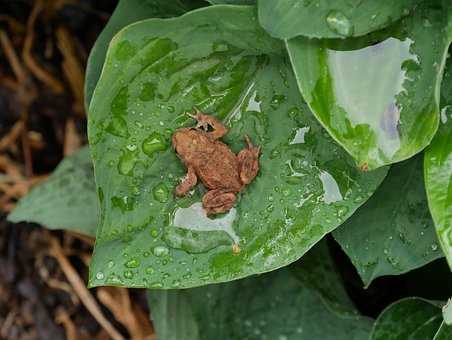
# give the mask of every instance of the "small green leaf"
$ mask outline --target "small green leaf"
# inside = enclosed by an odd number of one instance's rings
[[[105,67],[91,103],[89,119],[89,137],[95,164],[97,185],[104,198],[101,205],[103,216],[99,226],[95,251],[90,270],[90,286],[110,284],[123,286],[172,288],[176,281],[183,288],[226,281],[276,269],[295,261],[324,236],[343,222],[370,196],[386,174],[386,169],[366,175],[353,166],[353,161],[322,129],[300,97],[293,75],[286,59],[279,55],[283,50],[281,43],[269,37],[258,24],[253,7],[217,5],[197,10],[175,19],[143,21],[125,28],[112,40]],[[243,135],[248,135],[255,144],[262,147],[259,176],[240,193],[236,206],[228,214],[212,219],[205,217],[201,204],[205,189],[200,183],[189,197],[174,199],[173,191],[187,171],[169,145],[172,134],[178,128],[195,124],[184,114],[194,107],[222,119],[230,129],[224,140],[236,153],[245,146]],[[141,265],[132,271],[124,268],[124,263],[132,258],[138,259]],[[120,119],[121,129],[109,129],[114,120]],[[123,59],[123,49],[129,50],[130,58]],[[103,272],[104,281],[98,279],[97,272]],[[180,228],[191,230],[184,234]]]
[[[200,7],[201,0],[143,0],[120,0],[103,31],[98,37],[90,53],[87,64],[85,82],[85,105],[87,112],[92,95],[101,73],[109,43],[115,34],[127,25],[140,20],[151,18],[163,18],[181,15],[193,8]]]
[[[392,166],[385,180],[372,197],[349,219],[340,227],[333,232],[335,238],[350,258],[367,287],[372,280],[379,276],[402,274],[443,256],[441,250],[438,246],[433,224],[429,211],[423,182],[422,157],[418,156],[412,159]]]
[[[424,163],[425,183],[430,210],[434,220],[437,234],[442,248],[448,261],[450,267],[452,268],[452,115],[449,111],[452,100],[452,75],[450,70],[447,71],[443,83],[443,101],[444,107],[441,113],[441,123],[438,131],[432,142],[425,152]]]
[[[321,40],[297,38],[288,41],[287,46],[301,92],[318,119],[336,141],[342,145],[356,160],[363,170],[373,169],[409,158],[423,149],[430,143],[438,127],[439,117],[439,89],[450,39],[445,32],[446,16],[442,9],[434,6],[435,0],[419,6],[414,13],[386,32],[381,32],[358,39],[339,40]]]
[[[63,229],[70,230],[93,236],[95,235],[99,208],[95,187],[92,162],[89,153],[88,147],[84,147],[73,155],[65,158],[46,181],[36,187],[27,195],[20,200],[17,206],[8,217],[8,220],[15,223],[23,221],[38,223],[50,229]]]
[[[342,306],[343,299],[331,303],[329,299],[333,296],[341,296],[345,292],[338,276],[333,272],[329,272],[330,262],[323,266],[327,271],[317,270],[315,274],[310,270],[323,261],[331,262],[326,244],[322,243],[321,247],[315,250],[315,254],[308,253],[299,264],[267,274],[233,282],[192,289],[164,291],[149,290],[148,299],[158,339],[173,340],[185,339],[196,340],[227,339],[281,339],[289,340],[308,339],[313,340],[322,339],[349,340],[368,339],[372,321],[359,315],[356,311],[346,312],[351,304],[350,300],[344,295],[346,305]],[[338,283],[330,287],[340,289],[328,292],[326,301],[323,297],[324,289],[317,290],[316,286],[330,280]],[[304,273],[311,273],[310,280],[301,280]]]
[[[419,298],[412,297],[403,299],[396,302],[387,307],[380,315],[374,324],[369,340],[388,340],[411,339],[432,339],[441,325],[442,320],[441,315],[441,309],[435,304],[429,301]]]
[[[409,13],[423,0],[351,0],[321,0],[317,1],[303,0],[258,0],[259,19],[263,27],[275,38],[288,39],[301,35],[311,38],[340,38],[363,35],[390,25]]]

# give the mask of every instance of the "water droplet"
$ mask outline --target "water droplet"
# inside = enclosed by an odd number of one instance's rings
[[[102,280],[106,277],[105,276],[103,272],[98,272],[96,275],[96,279],[98,280]]]
[[[336,10],[331,10],[333,11],[330,11],[326,18],[327,24],[331,30],[345,37],[348,37],[352,35],[354,30],[354,27],[350,20],[347,17],[347,16],[340,11]]]
[[[148,266],[145,270],[145,273],[149,275],[153,274],[154,272],[154,268],[152,266]]]
[[[131,259],[125,263],[125,266],[128,268],[136,268],[138,267],[140,263],[139,260],[135,259]]]
[[[154,199],[161,203],[165,203],[168,201],[169,193],[169,192],[165,184],[163,183],[158,183],[153,189],[153,195]]]
[[[283,95],[274,95],[271,100],[271,104],[276,105],[278,105],[285,101],[286,97]]]
[[[151,284],[150,287],[155,289],[159,289],[163,287],[163,283],[159,282],[155,282]]]
[[[128,270],[124,272],[124,277],[127,279],[132,279],[134,275],[132,271]]]
[[[169,249],[167,247],[163,246],[156,246],[153,250],[153,254],[158,257],[160,257],[167,256],[169,253]]]
[[[106,131],[115,136],[127,138],[129,135],[127,124],[125,120],[121,117],[119,116],[113,115],[109,124],[106,129]]]
[[[123,151],[118,163],[118,170],[120,174],[128,176],[132,176],[133,174],[133,170],[135,166],[137,160],[136,157],[136,153],[126,149],[126,150]]]
[[[107,264],[108,268],[112,268],[114,265],[114,261],[110,260]]]
[[[151,133],[143,142],[142,145],[142,149],[145,154],[150,157],[153,157],[155,153],[159,151],[163,151],[167,149],[167,145],[165,139],[159,133],[153,132],[155,133]]]
[[[438,245],[434,243],[434,244],[431,245],[431,247],[432,251],[436,251],[438,249]]]

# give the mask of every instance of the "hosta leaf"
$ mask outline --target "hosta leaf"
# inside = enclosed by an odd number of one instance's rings
[[[444,323],[446,322],[443,322],[438,330],[435,335],[433,339],[434,340],[448,340],[452,338],[452,326],[449,326]]]
[[[379,276],[401,274],[423,265],[444,255],[438,247],[432,220],[429,211],[423,182],[422,157],[417,156],[412,159],[392,166],[386,179],[371,198],[348,220],[339,228],[332,233],[352,261],[366,286],[374,279]]]
[[[302,263],[264,275],[233,282],[192,289],[163,291],[149,290],[149,304],[158,339],[173,340],[183,339],[198,340],[223,339],[255,339],[263,340],[284,339],[288,340],[303,339],[348,339],[368,339],[372,321],[356,314],[350,314],[331,309],[329,304],[323,299],[323,293],[315,288],[316,284],[322,284],[320,280],[331,279],[338,283],[337,287],[344,290],[334,273],[317,271],[318,276],[313,275],[309,285],[298,279],[298,275],[293,275],[294,271],[303,270],[305,263],[314,259],[308,252]],[[315,253],[329,259],[329,255],[325,248]],[[331,291],[329,295],[343,294],[341,292]],[[323,261],[315,258],[316,263]]]
[[[256,0],[206,0],[212,4],[223,4],[240,5],[251,5],[256,3]]]
[[[104,29],[97,39],[91,51],[87,64],[85,82],[85,107],[88,109],[94,89],[100,76],[108,46],[114,35],[120,30],[127,25],[140,20],[157,17],[162,18],[177,16],[199,6],[201,2],[201,0],[130,0],[120,0],[116,8]]]
[[[452,87],[452,76],[450,69],[446,74],[443,84],[444,100],[445,105],[441,115],[441,122],[440,127],[432,142],[425,152],[424,162],[425,182],[430,210],[432,214],[440,244],[447,258],[450,267],[452,268],[452,115],[448,110],[452,102],[452,97],[451,93]]]
[[[371,333],[370,340],[388,340],[411,339],[432,339],[437,332],[442,323],[441,310],[437,305],[429,301],[419,298],[412,297],[400,300],[392,304],[385,309],[376,320]]]
[[[94,236],[96,231],[96,226],[98,222],[98,214],[99,208],[98,199],[95,191],[95,187],[92,162],[89,153],[88,147],[84,147],[73,155],[65,158],[46,181],[38,185],[27,195],[20,200],[17,206],[8,217],[8,220],[12,222],[19,222],[24,221],[38,223],[50,229],[67,229]]]
[[[360,36],[387,26],[408,14],[423,0],[400,0],[396,1],[390,0],[332,0],[258,0],[259,18],[262,25],[272,36],[283,39],[289,39],[301,35],[312,38],[341,38],[353,36]]]
[[[342,41],[332,40],[311,40],[304,38],[296,38],[288,41],[287,45],[301,92],[318,119],[329,132],[356,160],[363,170],[372,169],[409,158],[420,151],[428,145],[436,132],[439,120],[439,86],[449,43],[445,29],[446,23],[446,16],[440,7],[434,7],[435,1],[420,6],[413,14],[387,32],[379,32],[378,37],[370,35],[359,39]]]
[[[279,42],[268,37],[258,24],[252,7],[218,5],[191,12],[177,19],[148,20],[130,26],[114,38],[108,53],[105,67],[90,108],[89,135],[95,166],[96,181],[100,195],[102,213],[91,270],[90,282],[92,286],[105,284],[152,287],[187,287],[230,280],[275,269],[295,261],[326,234],[343,222],[354,210],[368,198],[385,175],[385,170],[365,175],[353,167],[353,161],[323,131],[301,100],[289,66],[282,56],[274,55],[282,50]],[[177,128],[194,124],[184,113],[195,106],[224,120],[231,130],[224,140],[236,153],[244,147],[243,135],[248,134],[253,142],[262,147],[260,175],[240,194],[239,202],[229,213],[214,219],[208,219],[203,213],[200,203],[204,188],[199,184],[190,197],[175,200],[172,191],[187,171],[169,145],[169,138]],[[242,249],[237,255],[232,252],[234,242]]]

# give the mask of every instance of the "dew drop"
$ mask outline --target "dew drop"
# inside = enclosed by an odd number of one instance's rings
[[[153,195],[154,199],[161,203],[165,203],[168,201],[169,193],[169,192],[165,184],[163,183],[158,183],[153,189]]]
[[[163,246],[156,246],[153,250],[153,254],[158,257],[160,257],[167,256],[169,253],[169,249],[167,247]]]
[[[149,275],[153,274],[154,272],[154,268],[152,266],[148,266],[145,270],[145,273]]]
[[[153,132],[155,133],[151,133],[143,142],[142,145],[142,149],[145,154],[150,157],[153,157],[155,153],[159,151],[163,151],[167,149],[167,145],[165,139],[159,133]]]
[[[125,263],[125,266],[128,268],[137,268],[139,266],[140,262],[136,259],[131,259]]]
[[[124,272],[124,277],[127,279],[132,279],[134,275],[132,271],[128,270]]]
[[[327,24],[332,31],[336,32],[336,33],[345,37],[348,37],[352,35],[354,30],[354,26],[346,15],[340,11],[336,10],[331,10],[333,11],[330,11],[326,18]]]
[[[108,268],[112,268],[114,265],[114,261],[110,260],[107,264]]]
[[[155,289],[159,289],[163,287],[163,284],[160,282],[155,282],[151,284],[150,287]]]
[[[104,273],[102,272],[97,272],[96,277],[97,280],[103,280],[105,277]]]

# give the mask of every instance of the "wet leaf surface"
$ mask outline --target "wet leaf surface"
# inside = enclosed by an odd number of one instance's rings
[[[88,112],[89,104],[91,100],[93,92],[98,81],[101,73],[109,43],[115,34],[127,25],[137,21],[152,18],[164,18],[182,15],[186,12],[201,5],[201,0],[173,0],[169,1],[165,0],[120,0],[115,10],[112,14],[107,24],[102,32],[98,37],[95,44],[91,50],[86,69],[85,88],[85,106]]]
[[[442,88],[443,95],[440,127],[432,142],[425,152],[424,163],[425,183],[430,210],[432,214],[440,244],[446,256],[450,267],[452,268],[452,115],[450,107],[452,100],[451,92],[452,88],[452,72],[449,68],[446,72]]]
[[[89,134],[102,213],[94,255],[90,270],[90,285],[112,285],[157,288],[181,288],[231,280],[276,269],[295,261],[324,236],[343,222],[369,197],[384,177],[386,170],[365,174],[354,167],[353,162],[320,126],[302,101],[287,61],[279,55],[282,49],[280,43],[268,37],[258,24],[252,7],[212,6],[186,15],[177,19],[144,21],[130,26],[114,38],[107,56],[106,65],[91,104]],[[240,195],[238,204],[227,214],[209,220],[202,211],[200,200],[206,189],[199,184],[187,198],[175,199],[172,193],[186,171],[170,146],[170,138],[175,129],[195,124],[184,113],[194,107],[220,118],[231,130],[223,140],[236,152],[244,147],[243,135],[248,134],[254,143],[262,147],[261,170],[258,176]]]
[[[20,200],[17,206],[8,217],[9,221],[18,223],[22,221],[38,223],[50,229],[65,229],[79,232],[85,234],[94,236],[96,232],[96,228],[98,221],[98,214],[99,208],[98,199],[95,191],[95,187],[92,162],[89,155],[89,151],[88,147],[84,147],[75,154],[64,159],[55,170],[51,176],[44,182],[35,187],[30,193]]]
[[[426,3],[418,8],[414,13],[387,31],[357,39],[349,39],[344,41],[297,38],[288,41],[287,46],[301,92],[316,116],[329,133],[352,155],[363,170],[372,169],[409,158],[423,149],[429,144],[436,132],[439,121],[439,88],[449,43],[445,28],[447,24],[445,12],[434,1]]]
[[[325,243],[321,242],[304,257],[301,262],[275,272],[238,281],[192,289],[163,291],[149,290],[149,304],[151,309],[158,338],[169,340],[185,338],[193,340],[228,339],[255,339],[263,340],[284,339],[288,340],[297,339],[368,339],[372,320],[358,315],[345,292],[339,277],[331,266],[331,260]],[[329,291],[325,291],[325,281],[334,282]],[[329,300],[332,295],[340,298],[332,305]],[[309,280],[304,280],[304,274],[310,274]]]
[[[440,257],[444,256],[439,247],[428,205],[423,181],[422,157],[418,155],[414,158],[391,167],[385,180],[372,197],[349,219],[341,226],[332,233],[352,261],[366,286],[379,276],[401,274],[424,265]]]
[[[370,32],[375,31],[390,25],[409,13],[423,0],[400,0],[396,1],[388,0],[337,0],[333,1],[329,0],[258,0],[259,18],[262,25],[272,36],[283,39],[289,39],[300,35],[312,38],[341,38],[364,35]]]
[[[396,302],[387,307],[380,315],[375,322],[371,335],[369,339],[374,340],[419,339],[431,339],[434,337],[442,323],[441,310],[438,305],[427,300],[413,297],[403,299]]]

